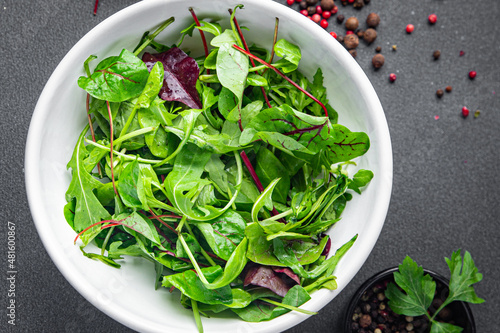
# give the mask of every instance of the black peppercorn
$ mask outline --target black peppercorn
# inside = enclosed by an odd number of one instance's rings
[[[337,22],[340,24],[342,24],[345,18],[344,15],[340,14],[336,17]]]
[[[308,6],[312,6],[317,4],[316,3],[319,1],[317,0],[306,0]]]
[[[438,89],[436,92],[437,97],[440,98],[444,95],[444,93],[442,89]]]
[[[358,30],[356,33],[356,34],[359,38],[363,38],[364,36],[365,31],[363,30]]]
[[[344,37],[339,35],[337,36],[337,40],[339,43],[343,43],[344,41]],[[368,299],[367,297],[366,300]],[[362,299],[363,301],[363,298]]]
[[[354,49],[350,49],[349,52],[352,56],[354,58],[358,57],[357,56],[357,51]]]
[[[302,0],[299,5],[301,9],[307,9],[308,5],[306,0]]]
[[[371,325],[372,321],[372,319],[370,315],[366,314],[362,316],[359,321],[359,325],[364,328],[369,327]]]
[[[449,93],[452,91],[452,86],[447,86],[445,89],[446,92]]]
[[[382,47],[381,46],[377,46],[375,50],[378,54],[380,52],[382,51]]]
[[[311,16],[316,13],[316,7],[314,6],[311,6],[307,7],[308,16],[309,15]]]
[[[355,0],[353,4],[353,7],[357,9],[359,9],[363,8],[365,4],[364,1],[365,0]]]

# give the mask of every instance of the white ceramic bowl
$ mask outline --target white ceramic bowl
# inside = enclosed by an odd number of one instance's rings
[[[280,18],[279,37],[288,39],[302,48],[301,71],[311,76],[318,66],[322,67],[330,101],[339,114],[339,122],[354,131],[366,131],[371,138],[371,147],[367,154],[357,159],[358,167],[373,170],[375,177],[360,197],[356,194],[344,212],[343,219],[330,230],[333,251],[356,234],[360,237],[336,268],[338,287],[336,291],[320,290],[302,307],[315,312],[331,301],[349,282],[362,266],[376,242],[386,217],[392,185],[392,152],[388,128],[383,110],[374,89],[360,67],[344,48],[324,30],[310,20],[289,8],[272,1],[252,0],[233,1],[229,0],[208,1],[204,0],[151,0],[137,3],[108,18],[83,37],[69,52],[53,73],[40,97],[32,118],[26,148],[25,171],[29,204],[37,230],[50,256],[67,280],[88,300],[111,317],[135,330],[146,332],[184,332],[196,330],[192,313],[179,305],[178,294],[172,295],[165,289],[154,291],[154,270],[151,263],[130,257],[118,270],[83,256],[78,247],[73,245],[75,234],[63,217],[64,195],[71,179],[70,173],[66,168],[79,133],[86,123],[85,108],[85,93],[77,85],[77,77],[84,75],[82,63],[92,53],[101,59],[118,53],[123,48],[133,49],[144,31],[153,29],[170,16],[175,16],[176,21],[157,37],[167,45],[178,40],[178,32],[193,21],[187,7],[192,6],[200,18],[227,18],[229,9],[241,2],[245,7],[237,12],[238,23],[251,29],[244,32],[247,39],[266,47],[271,46],[276,15]],[[269,322],[257,323],[246,323],[234,318],[202,318],[206,332],[274,332],[285,330],[308,318],[302,314],[292,312]],[[199,35],[195,33],[186,46],[201,49]]]

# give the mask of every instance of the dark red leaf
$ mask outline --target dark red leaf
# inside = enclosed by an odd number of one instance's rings
[[[256,265],[252,267],[247,271],[244,282],[244,287],[251,284],[269,289],[278,295],[284,297],[288,291],[294,283],[287,283],[283,278],[282,274],[276,274],[271,267],[267,266]]]
[[[189,56],[177,47],[173,47],[165,52],[156,54],[144,53],[142,59],[150,72],[156,62],[160,61],[164,67],[164,82],[159,94],[160,98],[167,101],[177,101],[182,103],[193,109],[201,109],[202,105],[195,85],[199,74],[199,68],[195,60]]]
[[[273,271],[277,273],[282,273],[286,275],[296,282],[298,284],[300,284],[300,279],[298,275],[293,272],[290,268],[286,267],[272,267]]]

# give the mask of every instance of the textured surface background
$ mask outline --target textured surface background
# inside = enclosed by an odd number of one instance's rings
[[[368,278],[380,270],[397,265],[407,254],[427,268],[448,276],[444,257],[459,248],[470,251],[485,279],[475,287],[478,295],[486,299],[487,303],[472,306],[479,332],[496,332],[499,328],[494,320],[500,312],[499,264],[500,170],[500,74],[499,65],[500,3],[496,0],[372,0],[371,4],[359,11],[339,4],[339,12],[348,17],[354,15],[363,23],[369,12],[378,12],[382,18],[377,41],[370,47],[361,42],[357,59],[379,94],[390,128],[394,154],[394,187],[387,219],[378,242],[364,266],[343,292],[317,315],[307,320],[288,332],[340,332],[345,309],[356,289]],[[34,332],[125,332],[129,330],[100,312],[78,294],[60,274],[45,251],[31,219],[25,192],[23,170],[25,142],[31,116],[38,97],[50,75],[67,51],[88,31],[105,18],[136,1],[128,0],[102,1],[97,16],[92,15],[93,1],[45,0],[9,0],[0,2],[0,67],[1,71],[0,90],[0,217],[0,265],[3,277],[7,269],[7,221],[15,222],[17,229],[17,258],[18,272],[16,284],[17,319],[15,328],[8,331]],[[7,281],[2,277],[0,285],[0,332],[7,328]],[[377,72],[371,68],[371,58],[377,45],[381,45],[387,64]],[[453,92],[437,100],[435,90],[452,84]],[[332,18],[328,29],[344,34],[344,29]],[[433,26],[427,25],[427,16],[432,13],[438,14],[438,23]],[[470,107],[471,115],[465,120],[459,115],[462,105]],[[404,30],[409,22],[417,27],[412,35],[407,35]],[[475,69],[479,74],[474,81],[467,79],[467,72]],[[438,48],[442,54],[439,61],[432,61],[432,52]],[[388,76],[392,71],[399,77],[393,85],[388,82]],[[480,117],[474,119],[473,112],[481,109]],[[397,52],[391,51],[391,45],[397,45]],[[461,50],[466,54],[459,58]]]

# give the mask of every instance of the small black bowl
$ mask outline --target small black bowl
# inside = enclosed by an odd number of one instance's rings
[[[394,282],[393,273],[398,270],[398,267],[394,267],[382,271],[369,278],[356,292],[350,302],[344,318],[344,333],[352,333],[352,318],[357,307],[364,293],[370,289],[381,284],[386,281]],[[463,333],[476,333],[476,328],[472,312],[469,306],[466,302],[456,301],[447,306],[452,312],[456,320],[455,324],[463,328],[464,328]],[[449,280],[439,274],[424,268],[424,273],[431,275],[438,284],[440,283],[444,286],[444,290],[440,292],[448,294],[448,288]]]

